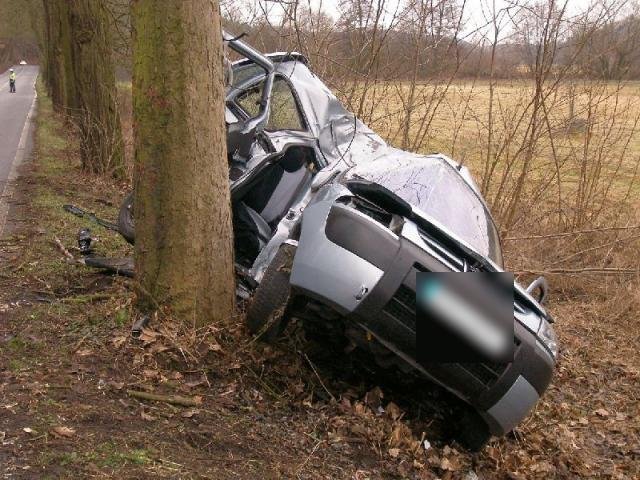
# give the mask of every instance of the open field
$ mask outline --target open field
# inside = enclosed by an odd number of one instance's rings
[[[34,161],[23,173],[13,213],[23,218],[0,243],[0,462],[11,478],[142,478],[463,479],[544,479],[555,478],[634,479],[640,477],[640,358],[636,352],[640,334],[640,275],[637,270],[640,248],[637,212],[638,195],[624,195],[624,185],[634,185],[632,172],[640,151],[637,134],[632,130],[629,151],[615,178],[616,194],[607,194],[601,214],[591,218],[591,203],[584,202],[584,220],[578,225],[575,195],[580,184],[580,164],[564,166],[561,185],[551,182],[546,194],[562,192],[559,202],[547,202],[526,213],[528,198],[516,210],[527,217],[514,225],[504,246],[511,269],[548,271],[553,293],[549,307],[556,318],[562,354],[553,385],[527,421],[506,438],[494,440],[481,454],[471,455],[452,442],[447,431],[452,412],[442,394],[426,385],[406,387],[383,372],[365,370],[343,358],[329,360],[306,350],[297,335],[278,348],[266,348],[250,340],[239,317],[205,331],[189,333],[154,324],[141,341],[130,339],[132,281],[104,276],[68,262],[53,241],[57,237],[75,254],[76,231],[86,223],[61,211],[62,203],[77,203],[105,217],[112,217],[127,186],[82,174],[73,136],[41,91]],[[464,85],[446,93],[449,115],[439,109],[422,150],[438,150],[464,160],[481,177],[486,141],[487,87]],[[579,130],[555,133],[535,148],[536,169],[528,177],[533,185],[544,186],[551,138],[578,154],[587,134]],[[188,407],[139,401],[126,394],[128,389],[197,398],[198,406]],[[117,256],[130,248],[108,232],[94,228],[100,252]],[[500,85],[502,109],[524,89],[517,85]],[[476,90],[458,133],[447,127]],[[596,192],[616,169],[604,161]],[[371,126],[393,139],[393,134],[374,119]],[[522,172],[523,157],[518,157],[513,168]],[[635,103],[634,85],[624,96]],[[602,230],[615,225],[627,226],[618,230]],[[509,157],[518,151],[515,139]],[[565,207],[560,216],[555,206]]]
[[[522,228],[530,234],[566,230],[615,221],[610,214],[640,197],[638,170],[640,163],[640,84],[632,82],[622,84],[582,81],[555,83],[551,81],[537,89],[532,81],[502,81],[491,83],[487,80],[430,84],[391,83],[339,85],[340,97],[378,133],[395,146],[425,153],[442,152],[469,167],[490,204],[495,217],[505,233]],[[543,217],[531,219],[531,210],[540,211],[540,204],[545,204]],[[549,217],[547,209],[554,211]]]

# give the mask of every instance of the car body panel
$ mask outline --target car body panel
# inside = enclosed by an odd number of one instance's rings
[[[500,435],[510,430],[517,415],[523,413],[516,423],[522,420],[537,399],[523,393],[522,380],[515,390],[509,390],[519,377],[539,390],[538,397],[543,393],[549,383],[555,362],[536,337],[541,322],[547,321],[533,309],[520,305],[514,318],[517,343],[514,361],[491,378],[489,383],[478,377],[469,366],[422,367],[415,361],[415,327],[407,326],[411,319],[399,321],[383,314],[402,287],[415,296],[416,264],[420,264],[425,270],[437,272],[460,271],[461,262],[447,253],[435,242],[427,243],[417,224],[407,219],[395,241],[397,246],[388,245],[383,251],[389,253],[386,260],[379,253],[380,249],[373,239],[376,231],[383,228],[377,222],[362,214],[354,215],[349,229],[343,229],[343,235],[333,239],[327,236],[334,211],[347,208],[339,202],[351,193],[341,184],[331,183],[321,188],[302,214],[302,229],[293,263],[290,282],[293,288],[312,298],[332,307],[347,318],[360,325],[412,367],[476,408],[486,419],[493,434]],[[367,242],[361,241],[362,232],[369,237]],[[515,407],[510,407],[520,398],[522,403]],[[510,399],[498,404],[506,394]],[[366,293],[359,296],[364,286]],[[360,230],[358,223],[364,224]],[[502,271],[494,265],[496,271]]]
[[[486,411],[485,417],[489,422],[493,429],[497,429],[506,432],[513,430],[529,413],[534,407],[540,397],[538,393],[534,388],[523,376],[519,376],[510,388],[498,402]]]

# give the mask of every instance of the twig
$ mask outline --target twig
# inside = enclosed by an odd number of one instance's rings
[[[282,395],[277,392],[252,369],[251,368],[247,366],[246,368],[252,373],[260,384],[266,389],[268,393],[274,397],[276,399],[282,399]]]
[[[530,240],[532,239],[557,238],[571,236],[581,234],[594,233],[610,231],[627,230],[637,229],[640,228],[640,225],[632,225],[634,226],[620,227],[608,227],[593,229],[584,230],[580,230],[572,232],[566,232],[551,234],[540,235],[536,235],[520,237],[507,237],[503,239],[506,241]]]
[[[66,297],[58,300],[62,303],[81,304],[88,303],[92,303],[97,301],[113,299],[119,295],[100,293],[95,293],[95,294],[75,296],[76,297]]]
[[[74,345],[73,351],[77,351],[84,342],[92,333],[91,331],[87,333]]]
[[[70,263],[84,264],[84,260],[77,259],[66,249],[60,240],[57,236],[54,236],[54,243],[67,259]]]
[[[600,245],[588,248],[572,254],[561,259],[553,262],[546,266],[549,267],[564,263],[569,260],[578,256],[598,250],[609,246],[616,245],[623,242],[633,240],[640,238],[640,235],[632,235],[634,236],[623,238],[619,238],[613,241]]]
[[[318,379],[321,385],[326,392],[331,398],[334,402],[336,400],[334,396],[328,389],[323,382],[321,378],[315,368],[313,364],[306,354],[307,353],[303,353],[304,357],[307,361]]]
[[[295,472],[298,477],[298,474],[304,467],[308,462],[317,450],[319,446],[323,443],[324,443],[324,440],[319,440],[316,444],[305,460],[297,467]]]
[[[640,274],[640,269],[622,268],[610,268],[588,267],[580,269],[563,269],[541,270],[522,270],[513,272],[517,274],[532,274],[541,275],[564,274],[592,274],[599,275],[597,274],[608,275],[627,275]]]
[[[179,396],[177,395],[163,395],[131,390],[127,390],[127,394],[132,397],[145,400],[156,401],[188,407],[194,407],[201,404],[201,400],[197,398]]]

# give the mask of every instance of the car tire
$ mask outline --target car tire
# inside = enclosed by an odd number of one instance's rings
[[[119,233],[124,237],[127,242],[133,245],[135,240],[134,205],[134,192],[132,191],[126,196],[121,205],[119,212],[117,224]]]
[[[272,343],[276,341],[286,326],[287,309],[291,295],[290,280],[290,273],[296,248],[291,245],[283,244],[278,251],[265,272],[262,280],[256,290],[246,312],[245,321],[249,331],[262,341]]]
[[[469,408],[462,416],[457,426],[456,439],[459,443],[471,452],[478,452],[484,448],[491,438],[491,434],[488,425],[478,412]]]

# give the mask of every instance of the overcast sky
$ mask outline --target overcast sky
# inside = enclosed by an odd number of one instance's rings
[[[503,11],[504,14],[506,9],[516,3],[523,3],[525,0],[466,0],[464,11],[464,28],[462,32],[463,37],[477,32],[486,33],[486,27],[487,21],[491,16],[491,11],[495,1],[495,8],[498,12]],[[334,18],[338,18],[340,13],[338,7],[340,0],[301,0],[301,4],[310,1],[315,10],[321,5],[322,10]],[[589,9],[592,4],[599,0],[568,0],[568,15],[575,15]],[[391,15],[398,5],[399,0],[386,0],[386,9]],[[507,35],[510,30],[508,16],[502,14],[503,22],[501,30]],[[277,17],[278,6],[271,10]],[[564,0],[557,0],[558,7],[562,5]],[[611,2],[623,2],[626,0],[607,0]],[[273,5],[277,0],[273,2],[266,2],[267,5]],[[534,0],[526,2],[532,4]]]

